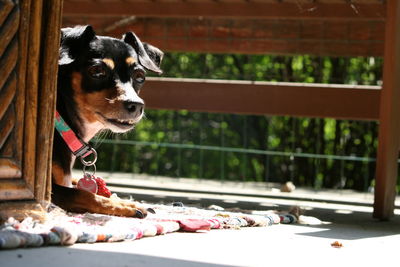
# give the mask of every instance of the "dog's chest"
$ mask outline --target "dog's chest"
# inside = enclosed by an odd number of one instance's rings
[[[100,122],[94,122],[90,123],[86,122],[84,124],[84,136],[81,138],[87,143],[98,133],[102,130],[104,129],[104,124]]]

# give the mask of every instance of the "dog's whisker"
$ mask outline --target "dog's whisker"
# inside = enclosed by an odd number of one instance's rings
[[[101,131],[96,137],[95,148],[98,148],[100,145],[106,138],[106,131]]]

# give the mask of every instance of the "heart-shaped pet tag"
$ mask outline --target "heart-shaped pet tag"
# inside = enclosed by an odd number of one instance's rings
[[[85,175],[84,177],[79,180],[77,184],[77,188],[83,190],[96,194],[98,190],[98,187],[96,181],[92,175]]]

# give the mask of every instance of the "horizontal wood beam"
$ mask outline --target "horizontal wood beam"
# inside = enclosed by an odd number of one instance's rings
[[[222,17],[245,18],[272,18],[291,19],[295,18],[310,19],[384,19],[386,12],[385,5],[380,3],[362,4],[350,3],[343,1],[343,3],[303,3],[299,2],[295,3],[280,2],[278,1],[274,2],[230,1],[175,1],[133,1],[78,1],[64,0],[64,16],[95,16],[99,17],[112,16],[127,16],[132,15],[146,17]]]
[[[173,19],[152,19],[144,22],[144,25],[140,25],[139,21],[130,27],[119,29],[126,32],[130,29],[139,31],[145,40],[168,51],[178,51],[187,52],[191,51],[202,52],[225,53],[261,54],[302,54],[344,56],[383,56],[384,22],[380,21],[326,21],[276,20],[259,20],[241,21],[216,19],[208,20],[193,20],[185,21]]]
[[[102,18],[88,18],[66,17],[64,21],[64,26],[91,24],[95,28],[97,33],[103,35],[109,35],[119,38],[128,31],[134,31],[142,40],[150,43],[165,51],[217,53],[262,54],[283,54],[287,55],[302,54],[337,56],[383,56],[383,50],[385,22],[380,20],[362,21],[304,20],[284,20],[280,19],[260,20],[240,20],[215,18],[211,19],[165,18],[133,18],[126,24],[126,19],[119,17],[106,19]]]
[[[210,53],[227,53],[265,55],[265,54],[274,55],[306,55],[343,57],[352,56],[365,56],[379,57],[383,55],[383,44],[376,42],[370,43],[366,42],[326,41],[300,40],[276,40],[272,39],[262,40],[251,40],[239,39],[235,40],[205,39],[168,38],[167,40],[156,38],[142,38],[147,42],[161,49],[166,52],[187,52]]]
[[[212,112],[265,115],[284,115],[300,117],[326,117],[342,119],[369,120],[377,120],[379,116],[379,102],[381,90],[379,86],[362,86],[292,83],[262,82],[190,79],[162,78],[149,78],[141,93],[146,103],[147,108],[176,110],[183,109],[200,112]]]

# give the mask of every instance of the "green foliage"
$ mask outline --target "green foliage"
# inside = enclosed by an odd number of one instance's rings
[[[105,170],[144,173],[175,177],[185,177],[239,181],[259,181],[282,182],[289,180],[300,186],[311,186],[315,188],[350,188],[365,191],[374,181],[374,162],[316,158],[308,154],[324,155],[353,156],[371,158],[375,157],[377,144],[377,124],[373,122],[306,118],[253,116],[226,114],[196,113],[185,111],[147,110],[145,119],[137,126],[136,130],[122,136],[115,136],[114,139],[143,141],[148,142],[254,149],[262,151],[289,152],[285,155],[271,155],[202,149],[193,149],[152,145],[119,145],[103,144],[100,150],[98,169]],[[270,81],[332,83],[376,85],[381,83],[382,58],[335,58],[307,56],[228,55],[184,53],[166,53],[163,64],[164,76],[169,77]]]

